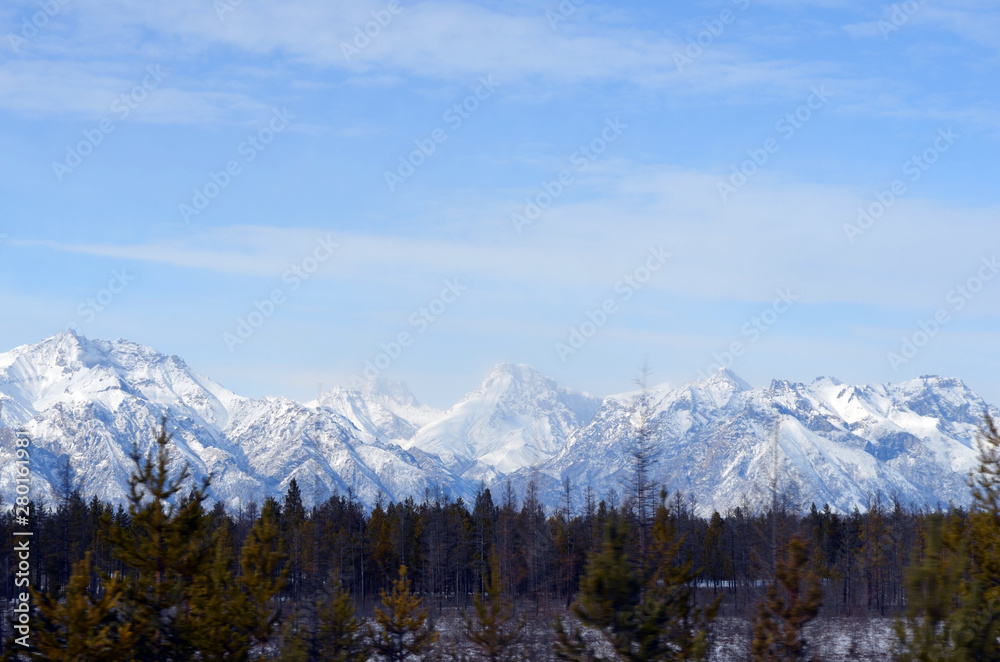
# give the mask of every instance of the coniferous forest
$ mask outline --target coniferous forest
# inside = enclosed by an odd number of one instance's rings
[[[421,501],[378,502],[370,512],[346,493],[307,509],[294,479],[283,496],[233,512],[207,505],[208,483],[195,484],[188,473],[168,470],[171,441],[165,425],[149,456],[135,451],[129,502],[117,505],[86,498],[75,489],[68,471],[57,504],[30,504],[33,540],[31,648],[15,645],[16,556],[12,545],[13,511],[0,517],[4,543],[4,659],[65,660],[457,660],[708,660],[722,639],[743,631],[746,643],[725,659],[780,660],[828,659],[829,654],[809,636],[825,622],[882,619],[888,623],[883,660],[1000,660],[1000,433],[988,417],[980,434],[980,467],[969,479],[973,507],[917,511],[875,494],[868,509],[841,515],[818,503],[802,512],[777,494],[767,511],[715,513],[707,519],[695,515],[697,505],[680,493],[669,494],[648,481],[649,455],[640,448],[635,454],[635,478],[619,492],[601,495],[566,484],[564,506],[545,513],[532,485],[521,495],[508,485],[500,495],[482,488],[471,503],[428,492]]]

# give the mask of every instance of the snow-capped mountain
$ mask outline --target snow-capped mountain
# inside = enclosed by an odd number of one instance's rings
[[[505,363],[495,367],[477,390],[470,393],[436,420],[426,425],[403,444],[408,448],[420,448],[439,457],[459,474],[471,480],[493,483],[512,472],[542,463],[552,457],[562,449],[573,432],[589,422],[600,405],[600,399],[560,388],[550,379],[528,366]]]
[[[335,492],[351,492],[364,503],[372,503],[381,495],[391,500],[437,488],[468,490],[461,479],[421,452],[406,451],[377,434],[377,424],[392,422],[380,415],[393,407],[394,394],[369,394],[370,404],[360,409],[368,414],[370,423],[362,430],[342,409],[321,404],[310,407],[285,398],[269,397],[256,400],[236,395],[190,369],[179,357],[163,355],[125,340],[110,342],[87,339],[68,331],[35,345],[19,347],[0,356],[0,424],[9,429],[24,427],[32,437],[34,490],[39,497],[50,497],[58,486],[58,466],[68,458],[83,491],[120,502],[126,495],[133,443],[143,452],[151,447],[162,416],[166,416],[175,444],[175,461],[188,463],[196,479],[212,473],[211,496],[234,507],[283,493],[292,478],[296,478],[308,501],[323,500]],[[10,434],[0,441],[0,487],[5,495],[13,494],[14,474]],[[413,403],[415,421],[403,422],[412,428],[426,411]],[[361,394],[347,394],[346,402],[364,398]]]
[[[567,390],[528,366],[501,363],[491,371],[481,385],[444,412],[420,404],[402,383],[379,381],[359,390],[338,387],[305,404],[278,397],[254,399],[239,396],[188,368],[184,361],[125,340],[97,341],[70,332],[0,354],[0,490],[9,505],[14,490],[13,429],[24,428],[32,437],[33,490],[36,498],[52,498],[60,485],[59,468],[67,459],[83,492],[120,502],[126,494],[133,442],[143,451],[150,448],[163,415],[175,439],[175,462],[187,462],[196,478],[212,474],[211,496],[233,507],[283,494],[294,477],[310,503],[349,491],[366,505],[384,499],[422,498],[429,489],[471,499],[480,484],[498,488],[510,480],[519,494],[533,480],[550,508],[560,503],[563,481],[569,477],[578,504],[588,486],[600,497],[612,489],[627,494],[636,440],[637,392],[600,398]],[[865,509],[873,498],[896,499],[919,506],[968,502],[967,474],[975,465],[975,440],[983,413],[1000,414],[958,380],[926,377],[894,385],[852,386],[824,377],[807,385],[776,380],[767,387],[752,387],[725,370],[704,381],[675,388],[655,386],[643,398],[656,455],[653,479],[667,489],[693,495],[700,513],[766,506],[776,494],[802,507],[827,503],[838,510]]]
[[[658,451],[653,476],[659,485],[694,496],[699,513],[726,512],[740,506],[754,511],[776,496],[802,508],[829,504],[837,510],[865,509],[877,498],[924,506],[968,503],[969,493],[965,479],[975,466],[977,433],[984,412],[999,413],[958,380],[925,377],[895,385],[872,387],[849,386],[825,377],[807,385],[774,380],[767,388],[753,388],[726,370],[703,382],[676,389],[653,389],[649,394],[649,415]],[[632,469],[632,450],[635,446],[634,398],[607,398],[593,420],[570,438],[565,448],[547,463],[516,478],[521,482],[536,479],[549,503],[557,500],[561,481],[568,476],[577,487],[591,486],[598,494],[627,485]]]
[[[380,438],[399,443],[410,440],[419,429],[440,417],[441,412],[418,402],[405,384],[380,377],[377,381],[366,384],[362,390],[335,387],[308,405],[317,408],[328,408],[344,417],[370,438]]]

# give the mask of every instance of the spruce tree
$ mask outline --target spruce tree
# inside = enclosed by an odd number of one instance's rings
[[[817,575],[809,566],[809,557],[804,540],[797,534],[791,537],[777,561],[775,580],[769,587],[764,601],[760,603],[753,624],[753,636],[751,652],[753,662],[794,662],[813,659],[809,654],[808,645],[803,632],[804,625],[818,614],[822,601],[822,589]]]
[[[973,503],[965,528],[954,514],[943,520],[940,515],[929,516],[926,521],[923,560],[912,564],[907,574],[907,591],[910,605],[906,622],[898,622],[896,628],[898,642],[897,659],[905,662],[931,660],[984,660],[1000,658],[1000,614],[995,607],[1000,603],[1000,433],[993,418],[986,414],[978,439],[978,468],[969,478]]]
[[[895,627],[898,642],[895,658],[898,662],[957,662],[966,658],[961,649],[967,642],[961,641],[962,599],[967,590],[963,586],[969,565],[967,542],[963,524],[957,518],[936,513],[926,516],[921,550],[915,550],[907,576],[907,597],[908,607],[905,620],[897,619]]]
[[[623,517],[611,517],[606,525],[604,541],[600,553],[591,556],[586,565],[585,573],[581,580],[579,593],[572,607],[572,611],[584,625],[598,629],[616,651],[626,659],[640,659],[631,656],[632,643],[636,637],[635,611],[640,599],[641,586],[634,569],[626,555],[628,526]],[[561,648],[557,641],[557,654],[572,660],[573,650]],[[573,635],[573,641],[579,640],[579,635]],[[558,632],[560,643],[564,637]]]
[[[970,659],[1000,659],[1000,612],[995,607],[1000,604],[1000,433],[994,420],[987,413],[978,438],[978,470],[969,479],[973,500],[969,515],[969,544],[972,561],[968,583],[963,586],[960,631],[960,639]]]
[[[199,659],[209,662],[240,662],[249,659],[251,640],[247,615],[249,611],[246,598],[235,578],[232,569],[233,562],[230,541],[226,536],[219,535],[217,539],[213,560],[207,573],[195,579],[190,589],[189,603],[190,617],[185,635],[199,655]]]
[[[718,607],[717,601],[705,609],[695,608],[691,584],[695,578],[690,563],[680,561],[680,550],[683,540],[678,537],[672,523],[672,515],[661,494],[661,502],[653,521],[650,554],[655,570],[644,578],[639,563],[631,561],[627,555],[629,527],[623,516],[613,515],[608,519],[602,550],[589,558],[572,611],[582,624],[600,631],[622,661],[630,662],[697,660],[707,657],[709,628]],[[558,659],[580,661],[601,659],[585,641],[579,630],[567,632],[559,619],[556,624],[555,651]]]
[[[660,635],[665,652],[660,659],[681,661],[706,659],[709,653],[711,628],[722,600],[721,595],[704,607],[697,607],[694,590],[697,574],[690,559],[684,560],[682,550],[686,539],[678,533],[677,519],[679,514],[666,505],[666,492],[661,492],[660,503],[654,516],[652,534],[652,556],[654,568],[651,578],[647,580],[646,601],[657,605],[661,612],[659,625]]]
[[[423,660],[438,638],[438,634],[428,621],[428,611],[422,607],[423,601],[412,593],[406,566],[400,566],[398,576],[393,585],[391,593],[381,592],[382,607],[375,607],[375,621],[378,628],[369,628],[372,651],[377,659],[386,662],[405,662],[412,659]]]
[[[356,616],[354,603],[347,590],[343,588],[339,580],[337,580],[329,598],[318,603],[316,607],[317,628],[312,638],[312,651],[316,658],[331,662],[363,662],[368,659],[369,649],[365,641],[364,634]]]
[[[285,563],[286,557],[279,540],[278,509],[273,500],[267,500],[261,512],[260,516],[254,524],[241,550],[241,572],[240,581],[246,606],[243,614],[245,631],[260,645],[265,645],[275,637],[281,626],[281,608],[275,601],[287,580],[288,569]]]
[[[144,458],[136,444],[130,456],[136,467],[129,480],[128,511],[128,528],[119,517],[113,523],[106,515],[102,523],[105,540],[111,545],[114,556],[129,568],[121,605],[122,615],[137,633],[136,658],[155,662],[170,662],[189,658],[195,650],[187,635],[192,629],[189,610],[190,590],[196,579],[207,574],[212,550],[211,540],[206,531],[203,503],[206,498],[208,479],[185,495],[180,494],[191,476],[187,464],[171,479],[169,464],[169,442],[165,418],[154,446]]]
[[[133,659],[132,648],[135,642],[135,633],[130,624],[118,622],[115,611],[122,594],[121,582],[116,578],[107,578],[103,586],[103,595],[98,598],[91,597],[88,591],[92,573],[91,556],[88,551],[82,561],[73,565],[72,572],[63,598],[31,591],[38,608],[33,622],[32,641],[33,646],[29,653],[30,659],[58,662],[127,662]]]
[[[463,616],[463,635],[476,651],[475,659],[491,662],[513,662],[523,659],[517,651],[524,635],[525,620],[515,617],[513,605],[504,599],[498,561],[494,554],[490,559],[488,576],[485,596],[478,594],[474,596],[474,616],[466,612]]]

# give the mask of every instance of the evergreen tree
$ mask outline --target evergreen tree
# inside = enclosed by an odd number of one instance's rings
[[[792,536],[778,559],[774,582],[769,586],[765,600],[760,603],[753,623],[752,659],[756,662],[794,662],[811,659],[803,631],[804,625],[816,616],[822,603],[822,591],[818,577],[812,569],[808,568],[809,561],[806,544],[798,534]]]
[[[386,662],[405,662],[412,659],[423,660],[438,637],[437,633],[429,622],[427,610],[422,607],[423,600],[412,594],[406,566],[400,566],[398,576],[393,585],[391,593],[381,592],[382,607],[375,607],[375,621],[378,628],[368,628],[372,651],[377,659]]]
[[[513,662],[523,659],[517,652],[523,638],[525,623],[524,619],[517,619],[512,604],[504,599],[498,562],[494,554],[490,562],[485,596],[478,594],[474,597],[475,618],[468,613],[463,613],[463,634],[476,651],[475,659],[491,662]]]
[[[297,598],[302,588],[306,567],[308,546],[307,544],[309,523],[297,481],[293,478],[290,482],[282,504],[280,522],[280,538],[282,542],[282,546],[288,555],[288,586],[293,599]]]
[[[281,607],[274,604],[287,579],[288,569],[284,564],[286,558],[279,540],[277,507],[273,501],[267,501],[259,518],[255,523],[241,551],[241,573],[240,581],[245,598],[244,625],[249,635],[259,644],[267,644],[281,627]]]
[[[580,628],[567,628],[561,615],[557,615],[554,624],[556,639],[553,646],[556,659],[562,662],[606,662],[605,658],[596,654],[591,645],[584,639]]]
[[[704,607],[697,607],[693,586],[697,578],[692,559],[683,560],[682,550],[686,542],[685,537],[678,533],[678,512],[666,505],[666,493],[661,491],[661,501],[654,516],[652,532],[652,558],[654,565],[652,576],[647,582],[647,601],[656,604],[661,613],[659,627],[662,643],[666,650],[665,654],[657,659],[681,661],[706,659],[709,654],[711,626],[717,614],[721,600],[721,595]]]
[[[676,536],[670,522],[670,511],[662,500],[652,527],[651,555],[656,559],[656,570],[649,578],[642,578],[637,564],[630,561],[626,554],[629,528],[624,516],[609,517],[601,552],[590,557],[580,584],[580,592],[571,610],[584,625],[599,630],[621,659],[627,662],[703,660],[708,652],[708,629],[718,607],[717,602],[705,610],[695,608],[690,583],[695,579],[689,563],[678,563],[682,541]],[[560,660],[600,660],[578,631],[567,633],[561,622],[557,621],[555,651]]]
[[[493,502],[490,490],[484,486],[480,486],[477,492],[472,514],[474,539],[475,547],[473,557],[480,580],[480,584],[477,590],[485,590],[486,578],[489,571],[489,565],[494,545],[494,529],[496,520],[498,516],[498,510]]]
[[[905,620],[897,620],[895,628],[898,644],[895,659],[899,662],[956,662],[966,659],[960,648],[967,642],[960,641],[963,585],[969,563],[966,538],[962,523],[955,518],[932,513],[926,519],[921,558],[915,553],[907,577],[908,608]]]
[[[978,440],[978,471],[970,476],[969,482],[974,504],[968,515],[968,525],[964,528],[954,514],[945,519],[938,515],[928,516],[925,525],[923,561],[912,563],[907,575],[907,587],[910,604],[906,622],[897,622],[896,632],[899,643],[896,659],[908,662],[930,660],[976,660],[997,659],[1000,654],[1000,615],[994,607],[1000,603],[1000,433],[991,417],[986,415]]]
[[[188,606],[190,613],[186,635],[201,659],[207,662],[241,662],[248,659],[251,641],[248,631],[248,605],[244,594],[237,583],[232,571],[231,541],[225,535],[218,535],[214,556],[208,572],[204,575],[196,578],[191,587]]]
[[[92,572],[90,552],[74,566],[63,599],[32,591],[37,607],[37,615],[33,622],[31,659],[59,662],[127,662],[133,658],[131,649],[135,642],[135,634],[130,624],[120,624],[115,615],[115,608],[123,593],[119,579],[108,579],[103,586],[103,595],[96,599],[87,594]]]
[[[121,605],[123,616],[137,633],[136,658],[151,661],[170,661],[186,659],[193,653],[191,642],[184,636],[192,629],[188,604],[195,579],[207,575],[212,543],[205,530],[205,517],[202,504],[206,497],[208,479],[184,496],[180,494],[191,475],[186,463],[177,476],[170,478],[168,448],[171,437],[167,432],[165,418],[153,448],[144,458],[135,445],[130,456],[136,467],[129,480],[129,528],[118,518],[112,523],[106,516],[102,523],[105,538],[112,547],[114,556],[130,568]]]
[[[327,662],[363,662],[368,659],[369,649],[364,640],[364,635],[356,616],[354,604],[349,594],[337,580],[328,600],[322,601],[316,606],[317,627],[313,637],[312,647],[313,655]]]
[[[604,541],[600,552],[588,559],[584,576],[581,578],[580,591],[572,607],[572,611],[584,625],[598,629],[618,653],[631,653],[631,647],[635,632],[634,612],[638,603],[641,586],[626,555],[628,527],[624,519],[616,516],[610,519],[606,525]],[[557,642],[556,653],[567,659],[573,659],[574,650],[562,649]],[[565,638],[562,633],[557,632],[560,642]],[[578,633],[572,640],[580,640]]]
[[[289,618],[281,627],[281,647],[279,655],[275,658],[278,662],[310,662],[311,658],[307,636],[299,626],[295,618]]]
[[[1000,433],[994,420],[987,414],[978,439],[978,471],[969,478],[973,502],[969,514],[969,544],[972,560],[969,579],[962,589],[963,610],[960,638],[971,659],[1000,659],[1000,610],[996,609],[1000,602]]]

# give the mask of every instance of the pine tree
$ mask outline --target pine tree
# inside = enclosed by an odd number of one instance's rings
[[[410,659],[423,660],[438,638],[438,634],[428,621],[428,611],[422,607],[423,600],[412,594],[406,566],[400,566],[398,576],[393,585],[391,593],[381,592],[382,607],[375,607],[375,620],[378,629],[369,628],[369,636],[375,657],[386,662],[405,662]]]
[[[119,579],[110,578],[104,583],[102,596],[96,599],[87,594],[92,572],[90,552],[86,552],[83,560],[74,565],[63,599],[32,591],[37,605],[37,615],[33,623],[31,659],[59,662],[127,662],[133,659],[132,648],[135,642],[135,633],[129,624],[120,624],[115,615],[115,608],[123,593]]]
[[[486,577],[489,571],[489,564],[494,545],[494,530],[499,511],[493,502],[491,493],[489,489],[481,485],[476,494],[472,515],[474,539],[474,550],[473,557],[480,580],[479,590],[483,590],[487,581]]]
[[[525,620],[516,618],[512,604],[504,599],[498,561],[494,554],[490,560],[485,596],[478,594],[474,596],[474,605],[475,617],[467,613],[463,614],[463,635],[477,652],[476,659],[492,662],[513,662],[523,659],[517,652],[524,635]]]
[[[986,414],[978,441],[978,470],[968,478],[974,503],[964,528],[955,514],[945,519],[938,515],[929,516],[925,523],[923,560],[911,564],[907,574],[907,586],[910,605],[906,622],[898,622],[896,628],[898,642],[897,659],[903,661],[997,659],[1000,654],[1000,613],[994,608],[1000,601],[1000,432],[992,418]]]
[[[310,655],[309,644],[306,634],[298,624],[296,618],[291,618],[284,622],[281,628],[281,647],[280,652],[276,658],[272,658],[279,662],[309,662],[313,659]]]
[[[610,516],[606,526],[604,543],[600,552],[590,557],[580,584],[580,592],[571,610],[584,625],[599,630],[621,659],[627,662],[697,660],[707,656],[709,627],[718,607],[717,601],[705,609],[695,609],[693,592],[690,585],[694,578],[690,563],[680,563],[680,551],[683,541],[672,526],[670,510],[661,494],[661,504],[653,520],[651,553],[656,571],[644,578],[638,563],[631,562],[626,554],[629,528],[623,516]],[[555,651],[558,659],[583,661],[600,659],[585,642],[578,630],[570,634],[564,630],[561,621],[557,621]]]
[[[686,538],[678,533],[677,520],[679,513],[666,505],[666,492],[661,492],[661,500],[654,517],[652,532],[652,558],[654,565],[652,576],[647,582],[647,601],[657,605],[661,613],[658,625],[663,647],[667,650],[660,659],[681,661],[706,659],[709,653],[711,626],[717,614],[721,600],[721,595],[704,607],[697,607],[693,586],[697,578],[692,561],[683,559],[682,549]]]
[[[972,561],[969,578],[962,590],[963,610],[960,636],[964,647],[971,659],[1000,659],[1000,612],[995,608],[1000,602],[1000,433],[994,420],[987,413],[978,438],[978,470],[969,480],[974,504],[969,513],[969,545]]]
[[[363,662],[368,659],[369,651],[360,625],[356,616],[354,604],[348,592],[343,588],[338,580],[334,584],[332,594],[328,600],[318,603],[316,609],[317,627],[312,639],[312,648],[314,655],[320,659],[331,662]]]
[[[282,504],[280,523],[280,536],[282,544],[288,555],[288,586],[293,599],[297,598],[302,588],[307,557],[307,531],[309,523],[297,481],[293,478],[290,482]]]
[[[634,614],[640,598],[641,585],[626,555],[628,524],[622,517],[612,517],[606,525],[604,541],[600,552],[588,559],[584,576],[581,578],[580,591],[572,607],[572,611],[584,625],[598,629],[616,651],[626,659],[638,659],[631,656],[631,647],[636,635]],[[556,653],[572,660],[573,651],[562,649],[557,643]],[[577,632],[573,640],[580,640]]]
[[[138,637],[136,657],[151,661],[168,661],[184,659],[193,653],[192,644],[185,635],[191,631],[190,614],[187,606],[195,579],[207,574],[212,549],[211,540],[205,529],[205,516],[202,504],[206,498],[208,479],[182,497],[181,492],[190,477],[189,467],[185,464],[177,476],[170,478],[168,447],[171,437],[167,432],[164,418],[153,449],[144,458],[135,445],[130,456],[136,467],[129,480],[129,527],[118,516],[113,523],[107,516],[102,522],[105,540],[112,546],[114,556],[130,568],[121,605],[124,618],[130,622]]]
[[[251,643],[248,600],[233,573],[232,540],[221,531],[216,540],[215,554],[208,572],[195,580],[191,587],[189,603],[190,615],[186,635],[198,652],[199,658],[208,662],[238,662],[249,659]]]
[[[822,589],[817,574],[808,567],[809,561],[806,545],[803,539],[797,534],[791,537],[777,561],[775,580],[768,589],[765,600],[760,603],[753,623],[752,659],[756,662],[794,662],[811,659],[803,631],[804,625],[816,616],[822,603]]]
[[[963,524],[954,517],[946,517],[940,513],[926,516],[921,557],[916,550],[907,575],[908,608],[905,620],[897,620],[895,627],[898,642],[895,658],[898,662],[957,662],[966,658],[961,649],[966,642],[961,641],[962,598],[965,591],[963,585],[969,564],[967,542]]]
[[[241,550],[241,573],[240,581],[245,598],[244,625],[247,632],[258,644],[266,644],[274,637],[281,624],[281,608],[273,603],[287,581],[288,568],[285,564],[286,558],[279,540],[277,507],[273,501],[267,501]]]
[[[553,625],[556,637],[554,644],[554,652],[556,659],[562,662],[606,662],[604,658],[597,655],[589,644],[583,637],[580,628],[567,629],[561,615],[557,615]]]
[[[703,545],[705,561],[705,566],[704,570],[713,583],[713,588],[717,591],[720,582],[731,579],[731,565],[723,550],[723,537],[725,530],[724,522],[719,512],[713,512],[708,528],[705,534]]]

